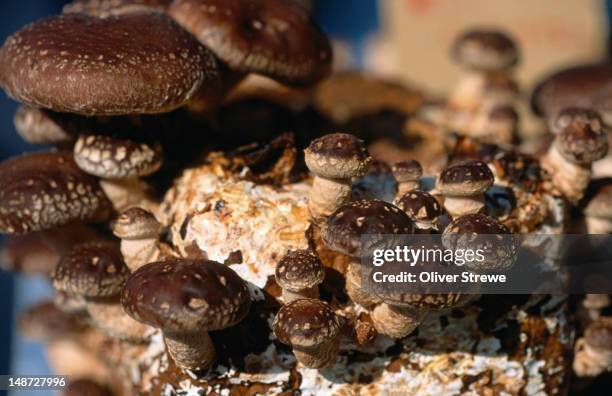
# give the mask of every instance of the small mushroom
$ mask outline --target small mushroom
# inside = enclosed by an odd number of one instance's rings
[[[469,69],[481,71],[492,71],[505,70],[513,67],[519,62],[519,53],[513,40],[504,32],[493,30],[478,29],[468,31],[458,37],[454,43],[451,51],[453,59],[464,67]]]
[[[444,206],[447,212],[453,217],[480,212],[485,207],[484,194],[493,184],[494,177],[491,171],[485,163],[480,161],[467,160],[447,166],[441,173],[437,181],[437,187],[444,196]]]
[[[392,167],[393,174],[398,184],[397,197],[402,197],[408,192],[420,189],[420,180],[423,175],[423,169],[419,162],[415,160],[407,160],[409,161],[396,162]]]
[[[362,176],[366,173],[372,159],[364,146],[362,141],[349,134],[334,133],[313,140],[305,151],[305,159],[307,167],[315,175],[309,199],[309,209],[312,217],[316,222],[328,216],[341,206],[349,201],[351,197],[351,182],[354,177]]]
[[[136,13],[100,18],[78,13],[52,16],[30,24],[10,36],[0,50],[0,84],[8,95],[25,104],[57,111],[89,115],[113,115],[167,112],[187,104],[198,90],[207,85],[214,87],[218,79],[218,67],[214,56],[194,38],[163,13]]]
[[[411,234],[414,230],[414,225],[408,216],[397,207],[389,203],[378,200],[362,200],[351,202],[341,207],[328,217],[321,230],[321,238],[328,249],[347,255],[350,259],[346,274],[346,284],[347,292],[354,302],[363,306],[368,307],[380,302],[375,296],[362,289],[361,282],[362,273],[361,268],[361,236],[368,234]]]
[[[74,141],[75,135],[70,131],[60,121],[61,116],[57,113],[53,113],[47,110],[22,105],[17,110],[14,116],[14,125],[17,132],[26,142],[33,144],[68,144]]]
[[[106,220],[110,213],[110,204],[95,178],[81,171],[76,165],[70,153],[64,152],[40,152],[14,157],[0,163],[0,232],[10,234],[19,234],[53,228],[75,221],[98,222]]]
[[[103,178],[100,182],[102,188],[113,204],[114,208],[119,211],[124,210],[135,204],[142,205],[148,201],[148,186],[138,178],[157,172],[163,162],[162,146],[158,143],[153,143],[126,138],[116,137],[97,134],[81,134],[74,145],[74,157],[78,166],[87,173]]]
[[[601,119],[597,113],[586,109],[567,109],[560,112],[556,124],[560,130],[556,135],[553,143],[542,160],[542,166],[551,174],[554,184],[572,204],[576,204],[582,197],[590,181],[592,172],[592,163],[604,157],[608,150],[608,140]]]
[[[378,333],[387,335],[393,338],[400,339],[406,337],[415,330],[425,317],[427,312],[426,310],[409,307],[403,307],[386,303],[382,303],[377,305],[373,308],[371,316],[374,326]]]
[[[585,217],[586,229],[587,233],[592,234],[607,234],[612,233],[612,178],[599,178],[590,182],[582,202],[582,211]]]
[[[172,4],[168,12],[179,23],[233,70],[241,72],[261,74],[290,85],[310,85],[325,77],[331,69],[331,47],[326,37],[314,23],[304,8],[294,2],[281,0],[176,0]]]
[[[152,213],[142,208],[137,207],[133,207],[121,213],[113,222],[111,226],[114,235],[121,238],[121,252],[128,267],[132,273],[147,263],[157,260],[161,254],[158,245],[158,241],[161,225]]]
[[[410,219],[414,222],[417,228],[425,231],[439,231],[439,218],[443,215],[444,211],[442,207],[434,196],[426,192],[420,191],[411,191],[406,193],[394,202],[396,206],[406,213]]]
[[[77,316],[61,310],[51,301],[43,301],[28,308],[20,314],[17,323],[18,328],[22,336],[31,339],[43,342],[48,342],[57,339],[70,337],[82,331],[86,328],[86,324]]]
[[[602,317],[590,323],[586,329],[583,337],[579,338],[575,346],[575,354],[573,364],[574,371],[578,377],[595,377],[602,373],[612,370],[612,317]]]
[[[479,139],[480,141],[505,146],[516,144],[518,139],[517,132],[519,117],[517,112],[513,106],[503,105],[505,106],[496,106],[481,112],[475,118],[471,127],[471,136]]]
[[[132,319],[124,312],[119,300],[121,289],[129,275],[129,271],[122,259],[119,249],[115,244],[109,243],[90,242],[77,245],[63,258],[52,273],[53,284],[56,289],[85,299],[87,310],[96,326],[113,337],[128,341],[137,342],[146,340],[150,334],[150,328]]]
[[[318,298],[319,294],[318,285],[323,281],[325,274],[323,265],[318,257],[309,250],[295,250],[287,253],[278,263],[275,270],[275,279],[282,289],[282,296],[285,303],[288,303],[297,299],[304,298]]]
[[[339,345],[341,330],[340,318],[334,312],[328,303],[314,299],[298,299],[282,306],[275,317],[273,324],[273,330],[278,340],[284,344],[291,346],[297,361],[306,367],[316,369],[330,366],[336,361],[339,350]]]
[[[250,296],[246,283],[230,268],[222,264],[208,260],[171,259],[167,261],[150,263],[140,268],[131,275],[124,287],[122,297],[122,304],[127,313],[138,321],[160,329],[163,334],[169,354],[180,368],[192,370],[202,370],[210,367],[215,357],[215,349],[208,332],[220,330],[236,325],[245,317],[250,308]]]
[[[586,294],[584,299],[582,302],[583,307],[587,309],[589,316],[590,320],[597,320],[600,316],[602,310],[610,306],[611,304],[610,296],[607,294]]]

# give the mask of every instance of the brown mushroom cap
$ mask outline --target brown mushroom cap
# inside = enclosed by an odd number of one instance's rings
[[[441,173],[437,181],[437,186],[443,194],[451,196],[470,196],[476,194],[483,193],[493,185],[494,180],[494,176],[487,164],[482,161],[466,160],[447,166]]]
[[[330,72],[332,55],[330,44],[326,37],[313,22],[308,13],[300,6],[290,1],[274,0],[175,0],[169,10],[169,14],[196,37],[234,70],[262,74],[291,85],[303,85],[315,83]]]
[[[187,103],[204,84],[217,83],[218,69],[214,56],[168,17],[159,13],[135,13],[101,19],[82,14],[66,14],[49,17],[28,25],[8,38],[0,50],[0,83],[7,94],[19,101],[34,106],[87,115],[111,115],[167,112]]]
[[[327,218],[321,231],[322,239],[328,248],[350,256],[359,256],[361,248],[361,236],[368,234],[412,234],[415,226],[407,215],[394,205],[380,200],[362,200],[351,202],[339,208]]]
[[[555,124],[560,130],[555,139],[554,144],[564,158],[573,163],[581,165],[587,165],[604,157],[608,151],[608,140],[606,132],[603,127],[603,123],[600,117],[596,112],[590,110],[573,108],[564,110],[559,113],[557,120]]]
[[[113,243],[89,242],[77,245],[59,262],[52,274],[54,288],[58,290],[88,298],[106,297],[117,296],[130,273],[124,262],[118,246]]]
[[[87,173],[103,178],[118,179],[139,176],[146,176],[155,172],[161,167],[163,160],[162,148],[160,144],[139,142],[128,139],[94,134],[81,134],[74,145],[74,157],[77,165]]]
[[[419,162],[415,160],[408,160],[395,163],[392,167],[392,171],[395,178],[398,182],[405,182],[418,181],[423,175],[423,169]]]
[[[122,239],[135,239],[152,238],[157,237],[162,226],[152,213],[140,207],[133,207],[126,210],[116,217],[112,223],[111,226],[114,235]]]
[[[519,60],[519,55],[518,50],[513,40],[505,33],[500,31],[479,29],[468,31],[459,37],[454,43],[451,51],[454,59],[461,64],[469,68],[480,70],[501,70],[510,68],[516,65]]]
[[[65,126],[58,122],[54,114],[46,110],[34,108],[26,106],[20,106],[17,110],[14,116],[14,126],[19,135],[26,141],[33,144],[57,144],[68,143],[74,141],[75,135],[65,128]]]
[[[287,345],[305,348],[314,347],[334,339],[340,334],[341,326],[338,316],[332,310],[330,305],[326,302],[314,299],[299,299],[282,306],[278,312],[273,323],[273,330],[279,341]]]
[[[442,207],[436,199],[430,193],[419,191],[413,191],[405,194],[394,203],[407,214],[410,219],[414,221],[432,221],[442,215],[444,211]]]
[[[63,13],[79,13],[86,14],[102,18],[114,15],[118,15],[136,12],[165,12],[173,0],[74,0],[63,7]]]
[[[12,158],[0,163],[0,224],[0,233],[23,233],[53,228],[76,220],[87,221],[104,221],[110,212],[110,203],[101,189],[96,179],[80,170],[76,165],[70,152],[42,152],[28,154]]]
[[[601,218],[612,219],[612,177],[605,177],[607,178],[594,179],[590,183],[583,199],[583,213],[588,216]]]
[[[325,275],[323,265],[318,257],[308,249],[290,251],[280,259],[275,270],[275,277],[278,284],[285,290],[293,292],[299,292],[306,289],[314,287],[322,282]]]
[[[363,141],[350,134],[337,133],[322,136],[312,141],[309,146],[305,149],[305,158],[306,164],[311,172],[318,176],[334,179],[344,179],[363,176],[367,171],[372,159],[364,145]]]
[[[18,327],[21,334],[28,338],[43,341],[60,337],[69,336],[75,333],[83,330],[86,326],[76,315],[69,314],[61,310],[52,301],[44,301],[29,307],[19,315],[18,322]]]
[[[612,351],[612,318],[608,317],[600,317],[600,318],[589,324],[586,329],[584,334],[585,340],[589,346],[607,351]]]
[[[171,332],[187,332],[220,330],[234,325],[241,321],[250,309],[250,296],[245,282],[230,268],[214,261],[206,260],[172,259],[165,262],[154,262],[141,267],[131,275],[124,287],[122,295],[122,303],[125,310],[131,317],[143,323]]]
[[[531,107],[536,114],[547,117],[554,115],[562,109],[571,107],[594,108],[594,100],[604,91],[609,92],[612,87],[612,63],[596,64],[582,65],[561,70],[551,75],[536,86],[531,97]]]
[[[497,220],[482,214],[468,214],[454,219],[445,229],[442,236],[442,243],[448,249],[471,249],[475,251],[481,248],[484,252],[484,260],[466,263],[466,267],[477,270],[502,270],[509,269],[514,263],[516,259],[516,241],[512,235],[511,231],[503,224]]]

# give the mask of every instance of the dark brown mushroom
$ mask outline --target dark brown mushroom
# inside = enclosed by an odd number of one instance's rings
[[[576,342],[573,366],[574,371],[578,377],[594,377],[604,372],[612,370],[612,317],[602,317],[590,323],[586,329],[583,337]]]
[[[608,150],[608,139],[601,118],[596,112],[586,109],[571,108],[561,111],[555,124],[558,130],[553,143],[542,160],[542,166],[551,174],[555,187],[559,189],[571,203],[577,203],[582,197],[590,181],[592,172],[592,163],[604,157]]]
[[[451,52],[454,59],[463,66],[467,68],[482,71],[491,71],[508,69],[515,66],[519,60],[519,55],[518,50],[512,39],[504,32],[494,30],[479,29],[467,31],[454,42]]]
[[[437,181],[437,187],[444,196],[444,206],[447,212],[453,217],[480,212],[484,207],[484,193],[493,185],[494,177],[491,171],[485,163],[481,161],[466,160],[447,166],[441,173]]]
[[[161,229],[161,225],[152,213],[142,208],[134,207],[123,212],[112,222],[111,227],[115,236],[121,238],[121,252],[128,268],[133,272],[147,263],[152,262],[158,259],[160,254],[158,243],[159,236]]]
[[[31,339],[43,342],[47,342],[55,339],[71,337],[78,333],[83,331],[87,326],[78,316],[71,314],[59,309],[53,302],[47,301],[43,301],[27,308],[26,310],[20,313],[17,324],[19,330],[22,336]]]
[[[155,172],[162,166],[163,156],[161,145],[135,141],[131,139],[92,134],[81,134],[74,145],[74,156],[76,164],[87,173],[103,178],[114,179],[123,179],[133,177],[147,176]]]
[[[309,250],[295,250],[287,253],[278,263],[275,270],[275,277],[276,281],[282,289],[282,296],[285,303],[288,303],[297,299],[304,298],[318,298],[319,294],[318,285],[323,281],[325,274],[323,265],[318,257]]]
[[[394,205],[378,200],[362,200],[352,202],[342,206],[328,217],[321,230],[321,237],[327,248],[349,256],[351,260],[346,271],[346,285],[348,294],[355,303],[368,307],[378,302],[376,298],[362,288],[361,254],[361,236],[368,234],[411,234],[414,230],[414,225],[407,215]]]
[[[208,84],[214,86],[218,78],[218,68],[214,56],[167,16],[160,13],[134,13],[102,19],[82,14],[66,14],[48,17],[28,25],[9,37],[0,50],[0,83],[7,94],[19,101],[32,106],[86,115],[111,115],[167,112],[187,103],[202,86]]]
[[[397,197],[402,197],[408,192],[420,189],[420,180],[423,175],[423,169],[419,162],[415,160],[404,161],[395,163],[392,167],[392,171],[395,178],[398,183]]]
[[[129,275],[129,270],[124,263],[117,245],[112,243],[89,242],[77,245],[63,258],[52,273],[53,284],[56,289],[71,295],[80,296],[85,299],[87,310],[97,327],[112,336],[121,339],[136,342],[147,340],[151,329],[134,320],[124,312],[118,298],[121,292],[122,287]]]
[[[153,262],[140,268],[130,276],[123,290],[122,303],[125,310],[129,315],[138,321],[160,329],[163,333],[168,351],[178,366],[185,369],[194,370],[206,369],[210,367],[215,357],[215,349],[208,332],[227,328],[236,325],[245,317],[250,308],[250,296],[246,283],[230,268],[214,261],[204,260],[173,259],[165,262]]]
[[[232,69],[241,72],[262,74],[290,85],[306,85],[315,83],[328,74],[331,68],[331,49],[327,38],[315,25],[304,8],[290,1],[275,0],[175,0],[169,10],[169,14]]]
[[[397,207],[404,211],[415,224],[418,229],[425,230],[439,230],[439,218],[443,215],[444,211],[442,207],[434,196],[426,192],[420,191],[411,191],[406,193],[394,202]]]
[[[362,141],[350,134],[334,133],[313,140],[305,151],[305,161],[310,171],[315,175],[309,199],[309,209],[312,217],[315,221],[319,221],[333,212],[339,207],[349,201],[351,197],[351,182],[353,178],[364,175],[367,171],[372,160]]]
[[[76,165],[70,153],[62,152],[42,152],[13,157],[0,164],[0,232],[11,234],[18,234],[53,228],[74,221],[98,222],[106,220],[110,213],[110,203],[101,189],[97,180],[81,171]]]
[[[299,299],[282,306],[274,319],[273,330],[279,341],[292,347],[295,356],[298,362],[308,368],[321,368],[330,366],[336,361],[339,349],[340,334],[341,326],[340,319],[333,311],[328,303],[314,299]]]

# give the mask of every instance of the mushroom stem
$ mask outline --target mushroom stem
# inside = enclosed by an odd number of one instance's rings
[[[298,292],[294,292],[286,289],[282,289],[282,298],[285,303],[288,303],[299,299],[306,298],[311,298],[315,299],[319,298],[319,292],[318,285],[313,287],[302,290]]]
[[[452,196],[446,196],[444,202],[444,206],[447,212],[454,218],[462,216],[469,214],[473,214],[478,213],[484,208],[485,204],[484,194],[478,194],[478,195],[466,197]]]
[[[160,255],[160,251],[157,244],[158,240],[157,238],[145,238],[143,239],[137,239],[133,240],[125,239],[121,239],[120,249],[126,264],[132,273],[134,272],[139,268],[150,262],[156,261]]]
[[[340,342],[340,337],[338,336],[331,340],[315,346],[311,348],[293,348],[293,352],[298,362],[300,362],[304,367],[315,369],[327,367],[331,366],[336,360],[338,355]]]
[[[412,191],[417,190],[420,188],[420,182],[418,181],[405,181],[403,182],[399,182],[397,186],[397,192],[396,197],[399,197],[398,198],[403,196],[407,193]]]
[[[328,216],[341,206],[349,201],[351,197],[351,179],[332,179],[316,176],[315,175],[309,197],[309,208],[312,218],[316,220],[324,218]]]
[[[136,321],[126,314],[121,305],[114,299],[104,299],[87,299],[87,310],[92,319],[97,327],[112,337],[131,342],[146,342],[152,332],[152,328]]]
[[[201,370],[209,368],[213,362],[215,357],[215,348],[209,335],[206,331],[193,333],[189,332],[169,332],[165,331],[163,332],[168,352],[177,365],[183,368],[191,370]]]
[[[346,274],[346,287],[347,293],[353,302],[367,308],[372,306],[380,302],[376,297],[366,292],[362,287],[362,276],[361,265],[357,260],[353,260],[348,264]]]
[[[383,303],[376,306],[373,310],[371,316],[374,326],[378,333],[387,335],[393,338],[401,339],[405,337],[414,331],[423,320],[427,311],[395,306],[385,303]]]
[[[549,149],[547,153],[542,160],[542,166],[551,174],[553,183],[571,203],[577,203],[582,197],[591,179],[592,172],[591,167],[572,163],[565,159],[553,144]]]
[[[100,186],[112,204],[115,210],[120,212],[133,206],[140,206],[147,207],[145,203],[149,201],[147,194],[147,186],[137,177],[131,177],[133,178],[119,179],[100,179]]]
[[[585,220],[587,232],[589,234],[608,234],[612,233],[612,219],[603,218],[592,216],[586,216]]]

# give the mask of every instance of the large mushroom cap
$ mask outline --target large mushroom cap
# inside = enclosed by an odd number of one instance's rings
[[[325,275],[323,265],[317,256],[309,250],[304,249],[291,251],[281,258],[275,270],[275,277],[277,282],[283,289],[294,292],[298,292],[309,288],[314,287],[322,282]]]
[[[368,234],[412,234],[415,226],[407,215],[394,205],[380,200],[361,200],[351,202],[341,207],[328,217],[321,231],[322,239],[328,248],[350,256],[359,256],[361,252],[361,236]]]
[[[163,160],[162,148],[160,144],[152,143],[138,142],[128,139],[102,135],[90,134],[81,134],[74,145],[74,157],[77,165],[87,173],[104,178],[117,179],[149,175],[155,172],[161,167]]]
[[[583,213],[588,216],[603,218],[612,219],[612,177],[607,177],[598,179],[592,180],[589,185],[583,199]]]
[[[564,158],[573,163],[587,165],[602,158],[607,154],[608,148],[608,139],[600,116],[595,112],[590,110],[572,108],[561,111],[555,124],[560,130],[555,139],[554,144]]]
[[[135,319],[143,323],[171,332],[187,332],[220,330],[234,325],[241,321],[250,309],[250,297],[246,284],[232,269],[215,261],[205,260],[173,259],[168,261],[150,263],[140,268],[129,277],[122,294],[122,303],[126,312]]]
[[[323,136],[312,141],[309,146],[305,149],[305,160],[310,171],[319,176],[335,179],[343,179],[363,176],[367,171],[372,159],[364,145],[363,141],[351,134],[339,133],[336,133]]]
[[[77,245],[59,262],[52,274],[53,284],[56,289],[67,293],[91,298],[116,296],[120,293],[122,287],[129,275],[129,270],[123,260],[118,246],[113,243],[90,242]]]
[[[515,66],[519,60],[519,55],[518,50],[513,40],[506,33],[494,30],[479,29],[468,31],[460,36],[454,43],[451,51],[454,59],[461,64],[469,68],[480,70],[503,70]]]
[[[0,50],[0,82],[4,90],[15,99],[29,105],[60,111],[89,115],[111,115],[167,112],[187,103],[203,84],[215,85],[218,77],[218,67],[213,55],[188,33],[166,16],[159,13],[136,13],[102,19],[82,14],[66,14],[49,17],[28,25],[9,37]]]
[[[596,100],[602,92],[609,92],[612,88],[612,63],[603,63],[601,64],[590,64],[567,68],[552,74],[536,86],[531,96],[531,105],[534,112],[538,115],[548,117],[554,115],[562,109],[572,107],[593,108]]]
[[[165,12],[173,0],[74,0],[63,7],[63,13],[82,13],[103,18],[113,15],[118,15],[136,12],[141,12],[145,11],[152,12]]]
[[[262,74],[289,84],[301,85],[315,83],[330,72],[332,55],[330,45],[326,37],[314,24],[307,12],[293,1],[273,0],[175,0],[169,10],[170,15],[195,36],[234,70]]]
[[[494,176],[487,164],[482,161],[466,160],[447,166],[441,173],[437,182],[437,186],[443,194],[451,196],[469,196],[480,193],[483,193],[493,185],[494,180]]]
[[[76,165],[70,153],[62,152],[42,152],[18,156],[0,163],[0,224],[0,233],[23,233],[53,228],[76,220],[87,221],[104,221],[110,212],[110,203],[101,189],[96,179],[80,170]]]
[[[133,207],[124,211],[112,221],[111,227],[114,235],[122,239],[135,239],[152,238],[157,237],[162,226],[152,213],[140,207]]]
[[[313,347],[334,339],[340,334],[341,326],[338,316],[333,311],[328,303],[314,299],[299,299],[282,306],[276,316],[273,325],[273,330],[276,336],[282,343],[296,347],[308,348]]]

